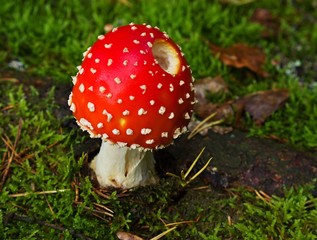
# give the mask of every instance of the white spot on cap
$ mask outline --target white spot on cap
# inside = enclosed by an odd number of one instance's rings
[[[184,101],[181,97],[178,101],[179,104],[183,104],[184,102]]]
[[[152,139],[148,139],[150,140],[146,140],[145,144],[146,142],[146,144],[150,144],[154,143],[154,140]]]
[[[165,113],[166,109],[164,106],[161,106],[159,110],[159,114],[163,115]]]
[[[182,71],[185,71],[186,67],[186,66],[183,65],[182,67]]]
[[[108,59],[107,66],[110,66],[113,62],[113,60],[112,59]]]
[[[76,76],[72,76],[72,81],[73,85],[76,85],[77,81],[77,77]]]
[[[128,64],[128,60],[124,60],[123,63],[124,66],[127,66]]]
[[[152,105],[152,107],[155,103],[155,101],[154,100],[150,100],[150,105]]]
[[[110,94],[109,92],[106,96],[107,98],[111,98],[112,96],[111,92]]]
[[[92,68],[90,68],[90,70],[94,75],[96,73],[96,69]]]
[[[82,126],[87,127],[91,129],[93,129],[93,128],[90,122],[84,118],[80,118],[79,122]]]
[[[146,135],[150,134],[152,130],[148,128],[143,128],[142,130],[141,128],[141,133],[142,135]]]
[[[132,74],[130,76],[131,79],[135,79],[136,75]]]
[[[120,135],[120,131],[117,129],[113,129],[112,132],[114,135]]]
[[[168,85],[171,87],[169,89],[171,93],[172,92],[174,91],[174,87],[173,84]]]
[[[147,114],[147,110],[146,112],[143,108],[140,108],[138,111],[138,115],[141,116],[142,115],[146,115]]]
[[[168,136],[168,132],[162,132],[161,135],[162,139],[163,137],[167,138]]]
[[[187,92],[185,96],[187,100],[189,97],[190,99],[190,94],[188,93]]]
[[[190,119],[190,116],[188,112],[186,112],[184,116],[185,119]]]
[[[127,116],[131,113],[127,110],[125,110],[124,112],[123,110],[123,115],[126,116]]]
[[[73,92],[71,92],[68,99],[68,105],[70,106],[72,102]]]
[[[122,102],[122,99],[118,99],[117,102],[118,104],[122,104],[123,100]]]
[[[108,44],[104,44],[104,47],[108,49],[111,48],[112,44],[112,43]]]
[[[106,88],[102,86],[100,86],[99,89],[100,92],[103,93],[105,92]]]
[[[173,119],[174,118],[174,114],[175,113],[171,112],[168,118],[169,119]]]
[[[135,96],[131,96],[133,95],[129,96],[129,98],[132,102],[135,98]]]
[[[146,25],[146,28],[151,29],[153,27],[150,25]]]
[[[118,84],[122,83],[121,82],[120,78],[116,77],[115,76],[114,81]]]
[[[160,89],[162,88],[162,84],[160,83],[158,83],[157,88]]]
[[[138,66],[138,62],[136,61],[134,64],[134,66]]]
[[[131,143],[130,148],[133,149],[139,148],[140,145],[136,144],[132,144]]]
[[[144,36],[142,37],[146,36],[146,32],[142,32],[140,36]]]
[[[110,31],[113,32],[114,32],[118,30],[117,26],[116,28],[114,28]]]
[[[133,135],[133,130],[131,129],[127,129],[126,132],[127,135]]]
[[[118,141],[117,143],[119,147],[123,147],[127,145],[127,143],[125,142],[120,142]]]
[[[179,85],[181,86],[185,84],[186,83],[182,80],[180,80]]]
[[[140,50],[141,55],[142,54],[146,54],[147,53],[143,50]],[[145,62],[144,66],[146,64]]]
[[[139,87],[143,90],[142,94],[145,94],[147,86],[146,88],[146,85],[142,85]]]
[[[95,60],[95,63],[99,63],[100,61],[99,57],[98,59],[97,57]]]
[[[106,37],[103,35],[99,35],[98,38],[100,40],[102,40]]]
[[[137,40],[133,40],[133,43],[138,44],[141,42]]]
[[[88,102],[87,106],[90,112],[94,112],[95,110],[95,105],[93,103],[89,102]]]
[[[129,51],[127,47],[126,46],[123,50],[123,53],[128,53]]]
[[[88,89],[88,90],[93,91],[93,86],[90,86]]]
[[[136,30],[137,28],[137,27],[133,25],[131,28],[131,30]]]
[[[102,137],[103,139],[107,139],[109,136],[108,135],[104,133],[103,135],[102,133]]]
[[[85,87],[83,83],[81,85],[80,83],[79,90],[82,94],[83,93],[85,89]]]
[[[150,35],[153,39],[154,38],[154,34],[152,33],[150,33]]]
[[[70,109],[72,112],[76,112],[76,107],[74,103],[72,103],[71,102]]]
[[[178,138],[178,137],[181,133],[181,132],[180,128],[177,128],[174,133],[173,136],[174,139]]]
[[[147,42],[147,45],[151,48],[153,45],[151,42]]]
[[[102,113],[102,114],[107,116],[107,122],[110,122],[112,118],[112,114],[108,113],[106,109],[104,109]]]
[[[87,56],[87,58],[91,58],[92,57],[92,53],[89,53]]]
[[[79,73],[79,74],[83,74],[84,70],[84,68],[80,68]]]
[[[99,129],[103,127],[104,126],[102,122],[101,122],[97,124],[97,128],[99,128]]]
[[[144,60],[143,64],[144,63],[145,66],[147,63],[148,62]]]

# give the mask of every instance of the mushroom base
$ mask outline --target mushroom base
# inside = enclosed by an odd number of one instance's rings
[[[157,181],[157,177],[155,173],[155,162],[152,151],[140,151],[135,149],[131,149],[127,147],[120,147],[116,145],[112,145],[105,141],[103,141],[101,146],[100,151],[92,161],[90,166],[94,171],[96,175],[98,181],[101,187],[112,187],[124,189],[128,189],[140,186],[143,186],[156,183]]]

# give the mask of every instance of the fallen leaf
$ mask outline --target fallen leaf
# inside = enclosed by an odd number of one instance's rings
[[[223,78],[219,76],[215,76],[217,77],[208,77],[201,79],[197,80],[195,84],[195,88],[196,96],[197,101],[201,103],[206,103],[208,102],[207,95],[212,94],[223,92],[227,92],[228,90],[228,88]]]
[[[214,120],[218,120],[222,119],[225,123],[230,124],[236,124],[241,121],[242,116],[246,112],[250,115],[256,124],[259,125],[263,124],[269,116],[270,116],[277,110],[283,106],[283,105],[289,97],[289,91],[286,89],[275,89],[277,90],[260,91],[243,97],[236,100],[231,100],[226,102],[222,104],[214,104],[209,102],[206,104],[197,103],[195,110],[198,116],[205,118],[209,116],[213,113],[216,113]]]
[[[261,34],[264,38],[272,37],[277,36],[280,28],[280,22],[278,18],[272,15],[270,11],[266,9],[260,8],[258,9],[256,9],[252,15],[250,20],[253,22],[255,22],[263,26],[263,30]]]
[[[266,77],[268,76],[268,73],[262,69],[266,59],[266,56],[262,49],[255,47],[248,46],[243,44],[239,43],[227,48],[223,48],[213,44],[209,42],[209,46],[214,55],[216,55],[224,64],[238,68],[241,68],[245,67],[259,75],[259,76]]]
[[[289,97],[289,91],[286,89],[277,89],[279,90],[274,90],[258,92],[254,94],[247,96],[245,96],[242,100],[244,103],[244,107],[245,111],[249,113],[252,117],[256,124],[260,125],[264,123],[267,118],[274,112],[282,106]]]
[[[143,240],[143,238],[141,238],[133,234],[125,232],[119,232],[118,231],[117,236],[120,240]]]

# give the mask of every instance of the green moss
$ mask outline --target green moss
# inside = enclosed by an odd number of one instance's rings
[[[61,121],[53,114],[57,107],[54,98],[54,88],[44,94],[27,85],[11,83],[0,76],[0,137],[0,159],[2,188],[0,194],[0,239],[49,239],[56,238],[71,239],[75,238],[116,239],[115,234],[119,231],[128,231],[149,239],[168,229],[167,223],[181,222],[165,239],[316,239],[317,204],[308,187],[285,190],[285,197],[272,197],[269,202],[258,199],[253,191],[241,188],[220,193],[208,187],[202,190],[195,189],[193,185],[183,188],[172,178],[162,179],[160,186],[138,189],[123,196],[115,191],[106,198],[96,194],[89,178],[81,173],[85,166],[86,155],[76,160],[73,153],[73,147],[84,139],[78,134],[61,128]],[[290,98],[285,107],[277,111],[260,128],[248,122],[251,135],[275,135],[302,149],[312,149],[317,147],[315,118],[317,114],[315,54],[317,37],[314,22],[317,16],[311,1],[284,1],[283,5],[278,1],[258,1],[240,6],[222,4],[218,1],[197,0],[167,1],[158,0],[148,1],[94,1],[80,1],[0,1],[0,65],[2,73],[10,60],[17,59],[25,64],[25,74],[54,77],[55,84],[71,84],[70,75],[74,75],[82,57],[82,52],[95,41],[96,37],[104,32],[104,25],[109,23],[117,26],[133,22],[156,25],[169,34],[182,48],[196,78],[221,75],[228,84],[230,93],[210,98],[214,102],[222,102],[258,91],[276,88],[289,88]],[[263,79],[247,73],[244,69],[235,70],[223,64],[211,54],[207,41],[226,47],[239,42],[263,48],[268,57],[265,68],[270,74],[269,78]],[[282,23],[277,36],[265,39],[261,37],[262,26],[249,21],[253,11],[260,7],[268,8]],[[113,211],[112,217],[97,209],[96,204],[107,207]],[[9,163],[12,158],[8,173],[3,181],[5,170]],[[272,65],[273,60],[281,64]]]

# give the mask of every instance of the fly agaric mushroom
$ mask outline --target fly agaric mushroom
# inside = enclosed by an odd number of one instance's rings
[[[155,161],[151,150],[162,148],[170,144],[182,133],[186,131],[193,111],[193,106],[195,102],[191,71],[179,46],[172,41],[166,33],[162,32],[156,27],[144,24],[131,24],[119,27],[104,35],[100,35],[95,43],[83,54],[84,58],[77,74],[73,79],[73,89],[69,97],[68,103],[79,126],[90,133],[90,137],[103,139],[100,151],[91,163],[91,168],[95,171],[100,187],[113,187],[126,189],[151,184],[157,181],[154,167]]]

